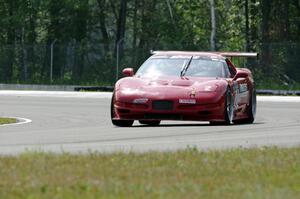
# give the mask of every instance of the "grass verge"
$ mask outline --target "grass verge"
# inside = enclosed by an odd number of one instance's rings
[[[14,118],[1,118],[0,116],[0,125],[7,124],[15,123],[18,121]]]
[[[241,198],[270,198],[275,199],[300,198],[300,147],[287,149],[271,148],[241,149],[234,149],[223,151],[212,151],[204,152],[193,149],[174,152],[151,152],[143,154],[125,153],[104,154],[94,153],[83,155],[36,153],[27,153],[14,157],[0,157],[0,198],[28,198],[32,199],[37,198],[163,198],[220,198],[224,199]]]

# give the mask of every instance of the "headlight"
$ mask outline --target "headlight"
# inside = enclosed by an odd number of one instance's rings
[[[129,95],[134,94],[138,92],[138,89],[124,88],[126,89],[121,89],[122,94],[127,95]]]
[[[205,85],[201,87],[200,87],[199,91],[202,92],[213,92],[217,90],[218,86],[216,85]]]

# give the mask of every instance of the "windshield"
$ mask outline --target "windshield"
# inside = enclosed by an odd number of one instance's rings
[[[149,77],[166,76],[180,76],[181,72],[186,65],[189,61],[191,57],[172,57],[174,58],[168,57],[164,58],[159,56],[158,58],[154,57],[147,60],[140,68],[137,72],[137,76]],[[215,60],[213,59],[194,57],[191,62],[185,73],[185,76],[202,77],[225,77],[225,61],[221,60]]]

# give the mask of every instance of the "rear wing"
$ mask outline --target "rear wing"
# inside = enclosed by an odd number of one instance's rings
[[[254,52],[215,52],[215,53],[225,57],[238,57],[253,58],[258,58],[258,53]]]
[[[258,58],[258,53],[254,52],[220,52],[202,51],[155,51],[151,50],[150,53],[153,55],[161,53],[180,54],[190,55],[201,54],[216,54],[224,57],[228,57],[232,58],[235,57],[254,58]]]

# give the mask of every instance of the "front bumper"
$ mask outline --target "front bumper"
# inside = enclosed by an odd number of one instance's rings
[[[114,105],[115,117],[112,119],[119,120],[117,119],[124,120],[177,120],[200,121],[224,121],[224,97],[213,103],[205,102],[198,98],[196,104],[183,104],[179,103],[179,99],[162,99],[164,100],[171,101],[173,104],[172,109],[168,110],[158,110],[153,107],[153,102],[158,99],[149,99],[148,103],[141,104],[137,104],[128,102],[124,102],[120,100],[115,100]]]

